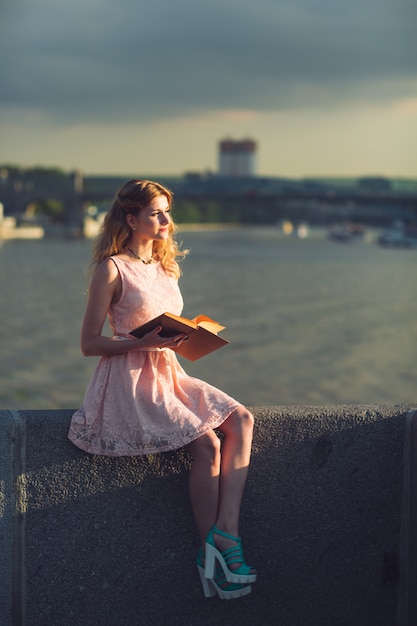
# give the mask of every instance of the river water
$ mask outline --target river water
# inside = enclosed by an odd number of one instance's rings
[[[328,240],[323,231],[315,231],[306,239],[285,237],[273,227],[195,231],[181,232],[182,243],[192,251],[184,262],[181,286],[185,301],[184,315],[192,317],[203,312],[228,327],[221,334],[231,341],[229,345],[194,363],[182,359],[182,364],[189,373],[207,380],[249,405],[360,403],[412,403],[417,401],[417,250],[385,249],[373,243],[342,244]],[[85,303],[91,240],[44,239],[6,241],[0,244],[1,323],[0,330],[0,408],[31,409],[75,408],[81,404],[86,386],[97,359],[82,357],[79,347],[79,334]]]

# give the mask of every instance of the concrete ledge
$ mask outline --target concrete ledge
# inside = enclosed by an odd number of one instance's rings
[[[203,599],[194,565],[198,541],[188,502],[187,485],[188,456],[182,451],[146,457],[109,458],[86,455],[66,440],[71,411],[0,411],[0,623],[4,626],[137,626],[206,626],[216,623],[240,626],[244,623],[287,626],[319,625],[324,626],[393,626],[397,617],[404,626],[412,625],[404,619],[411,597],[416,597],[416,537],[401,541],[401,511],[403,488],[404,433],[417,431],[410,406],[371,406],[354,405],[319,407],[252,407],[256,420],[253,458],[242,511],[242,533],[247,561],[255,564],[260,574],[252,594],[235,602]],[[413,445],[405,462],[416,460],[417,438],[412,436]],[[408,526],[415,525],[415,499],[409,506]],[[416,472],[408,485],[416,492]],[[401,572],[404,577],[399,587],[400,553],[402,544]],[[400,616],[399,589],[403,608]],[[410,558],[404,559],[404,547]]]
[[[401,570],[397,626],[415,626],[417,622],[417,411],[410,411],[406,417],[404,444],[404,467],[401,544]]]

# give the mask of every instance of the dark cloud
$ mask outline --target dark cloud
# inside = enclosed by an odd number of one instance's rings
[[[417,10],[414,0],[273,0],[212,0],[209,4],[192,0],[155,0],[150,4],[133,0],[72,0],[69,4],[52,0],[4,0],[0,29],[3,69],[1,78],[0,105],[3,111],[30,110],[41,112],[57,122],[131,121],[202,112],[213,108],[252,109],[277,109],[348,98],[391,98],[394,86],[397,96],[408,95],[416,75],[417,47],[415,33]]]

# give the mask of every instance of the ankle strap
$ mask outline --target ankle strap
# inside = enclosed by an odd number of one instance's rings
[[[229,534],[221,530],[215,525],[212,528],[211,533],[214,534],[218,534],[224,537],[234,541],[238,543],[240,543],[241,539],[240,537],[236,537]]]

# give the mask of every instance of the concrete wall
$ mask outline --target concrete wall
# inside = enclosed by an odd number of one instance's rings
[[[86,455],[66,440],[71,411],[0,411],[0,625],[5,626],[203,626],[215,624],[230,626],[246,624],[292,626],[394,626],[401,594],[401,626],[415,625],[411,596],[417,596],[416,568],[410,565],[409,551],[417,547],[410,535],[401,537],[401,516],[409,532],[417,520],[411,501],[403,497],[403,489],[416,488],[417,482],[403,479],[405,445],[409,479],[410,458],[417,452],[417,424],[414,428],[415,450],[410,453],[411,406],[349,406],[315,407],[251,407],[257,419],[252,462],[243,505],[241,529],[247,561],[255,565],[259,573],[251,595],[231,602],[203,598],[194,565],[198,541],[188,502],[187,485],[188,456],[181,451],[146,457],[108,458]],[[407,552],[407,558],[400,559],[400,544]],[[402,501],[408,501],[406,514],[402,509]]]

